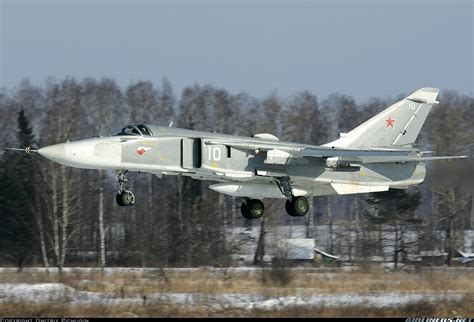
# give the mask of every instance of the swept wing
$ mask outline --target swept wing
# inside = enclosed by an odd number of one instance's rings
[[[225,139],[205,139],[204,144],[211,144],[226,145],[238,149],[253,151],[257,152],[262,151],[272,152],[277,151],[282,151],[288,154],[292,158],[314,157],[319,158],[338,158],[338,162],[372,163],[391,162],[420,162],[436,160],[465,158],[465,156],[430,156],[426,157],[419,154],[417,150],[412,148],[406,149],[352,149],[336,148],[321,146],[308,146],[277,141],[251,140],[242,141]]]

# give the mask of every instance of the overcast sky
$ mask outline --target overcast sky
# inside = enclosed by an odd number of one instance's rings
[[[196,83],[211,84],[234,92],[245,91],[262,98],[274,90],[283,97],[308,88],[322,97],[337,91],[351,95],[358,100],[364,100],[371,96],[394,96],[428,86],[457,90],[463,94],[473,95],[473,18],[473,0],[353,1],[257,1],[115,1],[109,0],[67,1],[25,1],[1,0],[1,56],[0,87],[14,88],[23,77],[29,77],[34,84],[41,84],[50,76],[61,78],[66,76],[85,77],[112,77],[123,87],[137,80],[149,80],[158,84],[163,77],[167,77],[179,94],[184,86]]]

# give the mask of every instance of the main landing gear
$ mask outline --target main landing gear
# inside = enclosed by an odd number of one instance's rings
[[[262,217],[264,213],[264,207],[263,202],[257,199],[244,198],[241,207],[241,212],[244,218],[249,219],[257,219]]]
[[[286,176],[285,177],[275,178],[276,183],[282,193],[287,199],[285,205],[285,209],[288,214],[293,217],[300,217],[304,216],[308,213],[310,206],[308,199],[306,197],[302,196],[295,197],[292,192],[290,177]],[[257,219],[262,217],[264,212],[264,206],[261,200],[256,199],[244,198],[241,207],[241,211],[244,218],[249,219]]]
[[[289,215],[293,217],[300,217],[304,216],[308,213],[309,209],[309,203],[308,199],[302,196],[298,196],[300,197],[292,197],[292,199],[291,200],[287,200],[285,204],[285,209],[288,214]]]
[[[135,198],[134,194],[130,191],[126,189],[125,184],[128,180],[125,177],[126,172],[127,174],[127,170],[123,170],[125,171],[120,171],[117,176],[118,186],[118,193],[116,196],[116,201],[119,206],[131,206],[135,204]]]
[[[285,177],[275,178],[276,182],[282,193],[287,199],[285,205],[285,209],[288,214],[293,217],[300,217],[304,216],[308,213],[309,209],[309,203],[308,199],[302,196],[296,197],[293,195],[292,191],[290,178],[287,176],[283,176]]]

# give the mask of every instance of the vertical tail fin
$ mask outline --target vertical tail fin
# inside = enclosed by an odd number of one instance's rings
[[[436,88],[422,88],[400,101],[394,104],[354,129],[347,133],[341,133],[340,138],[332,142],[325,144],[325,146],[333,146],[343,148],[351,148],[355,149],[360,148],[409,146],[414,143],[433,105],[438,103],[436,99],[440,90]]]

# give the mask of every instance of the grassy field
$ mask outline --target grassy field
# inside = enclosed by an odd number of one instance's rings
[[[14,269],[0,268],[0,316],[19,317],[33,316],[50,317],[249,317],[394,317],[421,316],[474,316],[474,270],[458,268],[433,270],[426,269],[412,272],[385,272],[381,269],[359,268],[294,268],[274,267],[270,268],[183,268],[153,269],[109,268],[104,270],[85,268],[67,268],[62,271],[28,268],[20,272]]]

